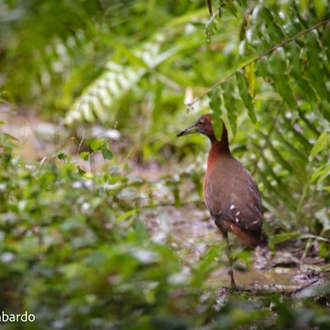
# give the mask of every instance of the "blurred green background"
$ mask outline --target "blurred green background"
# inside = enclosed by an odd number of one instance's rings
[[[330,156],[330,6],[326,0],[269,1],[135,0],[114,1],[108,0],[0,0],[0,261],[2,270],[0,274],[1,309],[8,314],[28,312],[37,316],[34,323],[2,323],[1,329],[289,329],[326,329],[330,326],[329,303]],[[246,272],[239,275],[239,284],[250,285],[244,294],[229,294],[221,289],[228,281],[225,272],[226,261],[223,244],[202,203],[202,185],[209,141],[197,135],[176,139],[176,134],[194,122],[200,115],[211,111],[215,122],[222,118],[229,129],[232,153],[253,173],[261,192],[265,211],[264,237],[267,242],[256,254],[236,247],[235,252]],[[281,292],[296,289],[315,279],[320,283],[299,297]],[[213,16],[209,13],[208,3],[212,5]]]

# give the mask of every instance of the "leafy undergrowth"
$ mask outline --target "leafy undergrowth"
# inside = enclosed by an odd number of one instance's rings
[[[263,292],[254,289],[231,293],[209,280],[219,267],[217,260],[222,246],[213,236],[209,244],[204,244],[197,256],[191,256],[191,247],[196,241],[192,240],[190,245],[180,241],[180,231],[172,235],[177,239],[171,239],[169,214],[160,211],[161,206],[156,206],[157,188],[174,205],[180,206],[182,201],[178,189],[181,180],[186,174],[165,179],[156,185],[147,183],[139,177],[131,176],[126,168],[112,167],[107,172],[97,173],[86,172],[65,153],[57,153],[57,160],[45,160],[28,164],[11,152],[15,142],[10,135],[2,135],[2,147],[0,175],[1,202],[0,245],[1,266],[0,285],[1,296],[0,309],[9,315],[27,312],[35,315],[34,323],[4,323],[1,329],[210,329],[243,329],[258,328],[281,329],[325,329],[330,325],[329,308],[330,287],[325,284],[311,289],[307,294],[292,297],[274,290]],[[111,153],[103,144],[94,149],[109,160]],[[158,227],[151,222],[156,212],[159,216]],[[186,240],[188,235],[182,235],[181,240]],[[194,179],[193,170],[189,177]],[[244,252],[239,255],[244,260]]]

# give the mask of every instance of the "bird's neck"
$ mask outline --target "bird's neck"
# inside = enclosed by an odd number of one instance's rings
[[[229,147],[228,136],[228,134],[225,126],[223,124],[223,129],[222,134],[221,141],[218,141],[215,136],[211,137],[210,138],[211,143],[211,147],[208,158],[208,163],[207,170],[210,171],[213,167],[216,162],[223,157],[230,157],[231,155]]]

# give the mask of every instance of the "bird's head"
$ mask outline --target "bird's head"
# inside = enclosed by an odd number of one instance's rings
[[[202,116],[196,121],[196,123],[187,128],[178,134],[177,137],[194,133],[199,133],[205,135],[211,139],[211,140],[215,139],[215,137],[214,130],[212,125],[211,114],[207,114]]]

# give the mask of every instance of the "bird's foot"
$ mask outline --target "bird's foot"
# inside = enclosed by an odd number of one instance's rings
[[[228,272],[229,276],[230,274],[231,284],[231,289],[232,291],[236,291],[238,288],[235,282],[234,278],[233,269],[231,268]]]
[[[231,284],[231,290],[233,291],[237,291],[238,289],[238,287],[234,281],[232,281]]]

